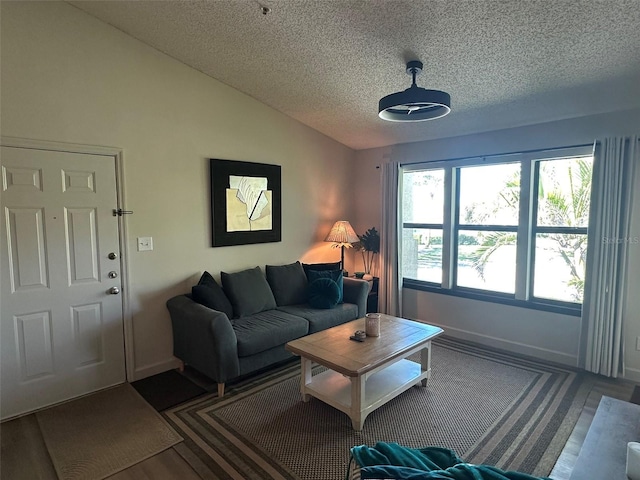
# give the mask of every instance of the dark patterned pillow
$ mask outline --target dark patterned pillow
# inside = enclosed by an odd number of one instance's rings
[[[214,288],[219,286],[218,284],[213,277],[208,271],[204,271],[204,272],[200,278],[197,285],[203,285],[210,286]]]
[[[343,275],[342,270],[310,270],[307,272],[307,276],[310,283],[317,279],[322,278],[328,278],[334,281],[338,286],[340,295],[339,296],[338,303],[343,303]]]
[[[193,300],[207,307],[225,313],[230,320],[233,316],[233,308],[229,300],[222,289],[211,275],[206,271],[205,271],[196,286],[192,287],[192,294]]]
[[[316,279],[309,283],[308,289],[309,291],[309,297],[308,302],[311,307],[319,309],[330,309],[336,306],[340,297],[340,290],[336,282],[327,277],[322,277]]]

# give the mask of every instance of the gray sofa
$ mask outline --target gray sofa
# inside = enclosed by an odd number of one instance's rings
[[[225,383],[292,357],[284,347],[291,340],[365,316],[369,285],[367,281],[341,276],[341,271],[334,269],[336,264],[302,265],[298,262],[288,265],[274,266],[266,265],[266,277],[258,267],[231,274],[221,272],[222,288],[207,271],[190,294],[178,295],[168,300],[167,305],[171,318],[173,334],[174,356],[218,383],[218,395],[223,396]],[[336,288],[332,283],[340,287],[340,298],[336,299]]]

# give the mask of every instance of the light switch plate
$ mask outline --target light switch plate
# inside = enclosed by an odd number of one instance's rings
[[[153,250],[153,241],[152,237],[138,237],[137,239],[138,251],[149,251]]]

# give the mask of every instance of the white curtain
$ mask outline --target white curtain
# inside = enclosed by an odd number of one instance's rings
[[[382,180],[382,208],[381,247],[380,253],[381,257],[379,284],[379,304],[380,312],[395,316],[401,316],[401,271],[399,263],[399,242],[401,235],[399,224],[398,206],[400,190],[399,185],[399,177],[400,167],[397,162],[392,161],[383,165]]]
[[[588,233],[589,243],[586,270],[586,278],[582,317],[587,330],[585,358],[585,370],[615,378],[624,368],[623,308],[626,289],[625,281],[628,251],[630,241],[630,226],[633,192],[634,170],[640,161],[640,153],[637,137],[626,137],[606,138],[596,143],[594,157],[590,217]]]

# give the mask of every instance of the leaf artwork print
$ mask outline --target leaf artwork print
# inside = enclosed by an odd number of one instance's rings
[[[263,177],[235,176],[229,175],[229,187],[226,191],[227,209],[227,232],[272,230],[272,192],[268,188],[268,179]]]

